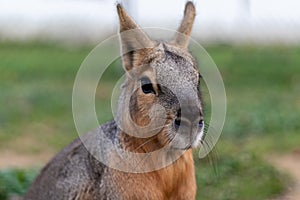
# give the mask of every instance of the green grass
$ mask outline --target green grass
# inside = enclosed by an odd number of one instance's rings
[[[300,110],[299,94],[300,88],[300,70],[299,66],[300,60],[299,54],[300,48],[276,47],[238,47],[232,48],[224,47],[222,48],[218,47],[216,48],[208,49],[214,59],[219,67],[222,73],[226,88],[228,103],[228,110],[227,121],[224,132],[225,136],[234,137],[239,137],[255,135],[276,134],[277,136],[287,134],[300,130],[300,124],[298,123]]]
[[[251,152],[240,152],[236,153],[230,152],[222,152],[216,164],[217,165],[215,170],[212,169],[212,163],[199,160],[196,163],[196,176],[198,184],[198,188],[197,199],[202,200],[230,200],[234,199],[253,200],[264,200],[269,198],[274,195],[279,194],[285,189],[285,185],[287,184],[289,179],[276,171],[273,167],[264,162],[255,154]]]
[[[300,47],[291,47],[269,46],[262,47],[246,46],[209,46],[207,50],[216,63],[223,77],[227,93],[228,107],[226,122],[222,136],[218,146],[219,159],[214,160],[218,173],[216,173],[212,164],[206,159],[196,160],[198,188],[198,195],[200,200],[211,199],[228,199],[232,200],[239,199],[266,199],[282,192],[287,181],[286,177],[280,174],[262,159],[267,153],[289,151],[299,146],[300,114]],[[74,80],[81,63],[92,48],[88,47],[79,47],[67,48],[52,44],[28,43],[23,44],[11,43],[0,43],[0,50],[0,152],[7,149],[15,152],[35,154],[45,151],[57,152],[77,136],[72,115],[72,89]],[[112,83],[120,77],[123,72],[118,59],[106,73],[96,96],[96,109],[102,113],[99,121],[103,122],[111,118],[110,103],[110,94],[113,87]],[[3,187],[3,182],[10,176],[12,180],[17,180],[18,174],[5,172],[0,173],[0,199],[5,199],[4,195],[16,192],[22,195],[28,184],[24,184],[21,189],[16,182],[16,189]],[[26,171],[30,176],[35,173]],[[8,174],[5,178],[1,174]]]
[[[32,181],[33,181],[37,173],[37,169],[28,170],[14,169],[10,169],[8,170],[2,170],[0,173],[0,200],[4,200],[8,199],[13,196],[21,196],[25,194]]]

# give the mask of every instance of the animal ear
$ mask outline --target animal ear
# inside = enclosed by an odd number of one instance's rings
[[[137,54],[140,55],[145,55],[146,51],[150,48],[154,46],[154,43],[147,35],[134,21],[128,14],[121,4],[117,4],[117,10],[119,18],[120,26],[121,51],[123,55],[122,57],[123,61],[123,64],[126,70],[131,70],[134,64],[134,59],[136,58]]]
[[[187,48],[189,43],[189,39],[192,29],[194,21],[196,14],[196,10],[194,4],[190,1],[188,1],[185,6],[184,15],[184,16],[180,25],[180,26],[177,31],[178,31],[175,36],[172,42],[171,43],[175,45],[184,49],[186,49]]]

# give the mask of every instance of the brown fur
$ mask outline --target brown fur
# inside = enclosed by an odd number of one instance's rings
[[[195,199],[196,191],[196,186],[192,150],[188,150],[176,161],[171,165],[163,169],[152,172],[141,174],[131,174],[113,170],[114,177],[116,182],[120,183],[120,190],[125,191],[126,199],[134,199],[131,194],[141,197],[147,197],[147,199]],[[122,144],[128,150],[139,153],[148,153],[163,147],[167,142],[161,142],[162,138],[165,134],[165,130],[162,131],[149,139],[137,138],[128,135],[124,133],[122,136]],[[153,47],[136,51],[133,55],[124,54],[123,60],[126,70],[130,70],[132,68],[137,68],[147,65],[153,61],[153,59],[161,59],[162,55],[158,49]],[[136,104],[135,106],[137,110],[132,117],[136,124],[140,126],[147,126],[150,122],[148,111],[155,102],[154,97],[145,96],[139,89],[132,97],[136,99]],[[190,34],[195,15],[195,10],[194,5],[190,2],[188,2],[185,9],[184,18],[178,31],[182,34],[189,36]],[[188,42],[186,39],[176,35],[175,39],[170,48],[178,54],[183,56],[195,66],[195,62],[191,55],[180,48],[186,49]],[[140,28],[135,23],[119,4],[118,7],[118,11],[120,19],[120,32]],[[141,31],[137,31],[140,36],[137,40],[142,40],[148,44],[145,45],[158,45],[155,42],[150,40],[146,34]],[[153,71],[147,72],[148,76],[154,84],[156,78]],[[126,52],[128,43],[137,42],[124,39],[122,41]],[[132,60],[130,67],[127,66],[130,59]],[[147,159],[154,160],[159,158],[149,158]],[[174,116],[169,116],[169,118],[174,118]]]
[[[184,100],[195,97],[185,92],[190,84],[197,92],[196,99],[200,93],[197,85],[199,80],[198,73],[194,59],[187,51],[188,41],[187,36],[182,38],[180,34],[190,35],[195,15],[195,9],[192,3],[188,2],[185,9],[184,18],[174,40],[171,44],[152,41],[139,27],[127,13],[119,3],[117,6],[120,22],[120,36],[122,44],[122,54],[123,65],[127,72],[127,76],[120,99],[118,114],[121,118],[122,124],[131,128],[128,133],[121,129],[114,120],[101,126],[98,130],[91,132],[76,140],[54,157],[43,169],[30,188],[24,199],[29,200],[67,200],[71,199],[86,200],[102,200],[106,199],[119,200],[145,199],[154,200],[191,200],[196,198],[196,185],[193,156],[191,146],[186,149],[185,143],[187,139],[189,143],[195,138],[187,133],[178,140],[178,145],[163,154],[149,154],[170,144],[170,134],[175,134],[173,121],[179,117],[180,106],[177,98],[168,90],[160,90],[158,80],[165,80],[173,76],[177,79],[170,79],[171,84],[180,91],[180,97]],[[112,141],[118,141],[117,145],[125,150],[136,153],[148,153],[138,165],[150,169],[159,160],[166,163],[168,158],[174,158],[178,153],[179,149],[183,154],[171,164],[166,167],[143,173],[132,173],[120,171],[106,166],[92,155],[91,151],[87,150],[82,141],[98,145],[101,138],[108,138]],[[159,118],[159,121],[165,120],[163,126],[159,132],[149,138],[141,138],[128,134],[136,131],[135,127],[131,127],[131,118],[137,126],[144,127],[152,123],[150,113],[152,106],[161,103],[165,105],[165,118]],[[145,76],[149,78],[155,91],[149,95],[142,91],[140,78]],[[191,114],[198,121],[203,118],[201,105],[193,105],[186,104],[182,106],[190,106]],[[115,162],[116,152],[110,152],[104,155],[108,157],[108,161]],[[129,110],[124,110],[126,106],[122,107],[124,100],[130,97],[130,103]],[[166,67],[174,66],[174,71],[169,70],[165,71]],[[173,129],[167,130],[171,124]],[[195,119],[191,117],[190,122]],[[154,124],[159,129],[158,124]]]
[[[115,181],[119,186],[120,192],[125,192],[124,199],[141,199],[147,197],[146,199],[165,200],[188,200],[195,199],[196,191],[196,186],[194,170],[194,164],[192,150],[188,150],[176,161],[171,165],[165,168],[152,172],[140,174],[134,174],[121,172],[116,170],[111,170]],[[158,137],[165,137],[164,129],[160,133],[150,138],[136,138],[123,133],[122,144],[128,150],[138,153],[148,153],[162,148],[168,142],[161,143],[161,139]],[[138,104],[138,111],[134,117],[136,123],[141,126],[144,126],[148,124],[150,119],[147,112],[150,108],[144,106],[153,105],[153,98],[145,98],[145,96],[141,94],[137,94],[138,102],[144,102],[144,104]],[[146,158],[149,160],[155,160],[160,158]]]
[[[188,40],[190,39],[186,36],[188,36],[191,34],[192,28],[196,14],[195,8],[192,2],[187,2],[184,13],[184,17],[178,30],[179,34],[176,34],[174,39],[173,43],[176,44],[182,48],[186,49],[188,45]]]
[[[114,175],[114,180],[118,183],[120,187],[118,187],[120,193],[124,193],[124,199],[142,199],[165,200],[190,200],[195,199],[196,191],[196,185],[195,178],[193,161],[192,150],[189,150],[173,164],[165,168],[152,172],[140,174],[133,174],[112,170],[112,174]]]

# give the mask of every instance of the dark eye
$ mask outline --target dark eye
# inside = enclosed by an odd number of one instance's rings
[[[150,78],[144,77],[141,79],[141,85],[142,91],[146,94],[152,93],[155,94],[155,92],[153,88],[153,86],[150,80],[148,79]]]

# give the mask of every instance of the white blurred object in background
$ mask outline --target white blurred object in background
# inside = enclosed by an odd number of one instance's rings
[[[30,39],[47,40],[66,42],[97,43],[112,34],[116,33],[117,29],[117,18],[114,0],[0,0],[0,38],[3,40],[26,40]],[[277,43],[300,44],[300,1],[296,0],[228,0],[224,1],[216,0],[199,0],[195,1],[197,9],[197,16],[192,36],[198,39],[202,42],[229,42],[238,43],[242,42],[249,43],[255,42],[260,43]],[[162,27],[172,29],[176,29],[182,16],[185,0],[124,0],[123,4],[142,27]]]

